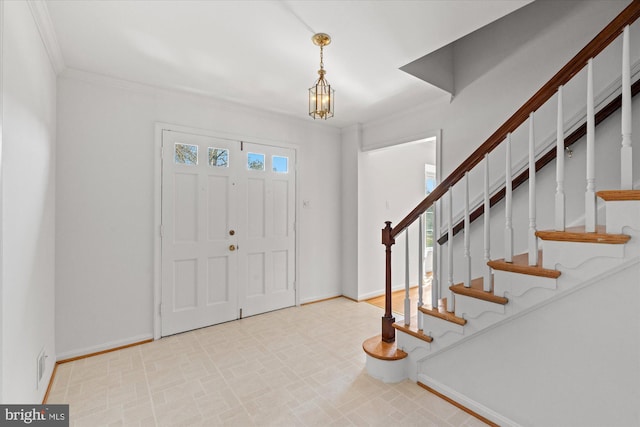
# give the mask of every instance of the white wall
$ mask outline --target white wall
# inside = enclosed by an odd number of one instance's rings
[[[341,294],[340,243],[340,136],[338,130],[315,123],[253,110],[233,104],[149,88],[78,72],[66,72],[58,81],[58,175],[56,289],[56,339],[59,357],[67,357],[146,338],[153,335],[154,235],[154,197],[156,149],[154,138],[154,123],[161,122],[218,132],[223,136],[234,135],[249,141],[257,139],[298,145],[298,178],[299,282],[300,302],[306,302]],[[307,208],[302,208],[302,200],[309,202]]]
[[[435,164],[435,140],[416,143],[410,143],[387,148],[359,153],[358,202],[358,299],[364,299],[379,295],[385,289],[385,248],[381,242],[381,230],[384,226],[385,221],[401,219],[425,197],[425,164]],[[392,287],[405,287],[405,235],[398,236],[392,250],[397,254],[392,260]],[[410,285],[417,286],[418,274],[417,254],[418,246],[418,228],[417,221],[410,229]]]
[[[38,403],[42,401],[54,365],[56,352],[54,336],[55,189],[56,77],[27,2],[4,2],[2,59],[3,63],[3,126],[2,130],[3,208],[2,235],[3,254],[2,277],[2,394],[0,401],[4,403]],[[48,356],[46,373],[38,388],[36,360],[43,347]]]
[[[637,426],[640,422],[638,402],[640,395],[640,347],[638,337],[640,333],[640,290],[637,286],[640,268],[636,260],[636,264],[604,280],[598,280],[589,286],[530,313],[475,337],[449,351],[445,351],[424,362],[420,370],[433,380],[445,385],[471,401],[481,405],[522,426],[594,427],[599,426]]]
[[[358,162],[361,142],[361,126],[357,125],[343,130],[341,136],[341,156],[342,178],[341,186],[342,224],[341,233],[343,237],[342,246],[342,287],[343,295],[358,301],[358,250],[359,228],[358,224],[359,216],[359,200],[360,194],[358,190],[360,184],[359,177],[361,173]]]

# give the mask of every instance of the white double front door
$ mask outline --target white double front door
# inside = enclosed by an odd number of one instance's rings
[[[164,130],[162,137],[163,150],[162,193],[162,336],[169,335],[295,305],[295,151],[291,149]]]

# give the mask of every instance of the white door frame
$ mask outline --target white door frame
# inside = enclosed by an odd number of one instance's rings
[[[161,339],[161,322],[160,307],[162,291],[162,276],[161,237],[160,233],[162,221],[162,135],[164,130],[179,132],[216,138],[247,142],[293,149],[296,153],[296,163],[293,170],[296,175],[295,197],[296,195],[295,211],[296,219],[294,228],[295,236],[295,305],[300,306],[299,254],[300,240],[298,229],[300,207],[298,165],[300,161],[300,151],[298,145],[264,138],[249,137],[240,135],[160,122],[155,122],[154,149],[155,153],[154,182],[154,265],[153,280],[154,284],[153,307],[154,340]]]

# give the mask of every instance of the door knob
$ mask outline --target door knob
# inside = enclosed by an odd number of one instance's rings
[[[236,250],[236,246],[234,245],[230,245],[229,248],[230,251],[234,251]]]
[[[234,234],[235,236],[235,230],[230,230],[229,233],[229,235],[233,236]]]

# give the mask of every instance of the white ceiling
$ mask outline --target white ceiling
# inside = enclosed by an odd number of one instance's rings
[[[95,1],[59,0],[46,2],[66,67],[160,87],[202,94],[310,120],[307,110],[307,90],[317,77],[320,49],[311,42],[314,32],[327,32],[333,41],[325,50],[324,61],[328,79],[336,91],[335,117],[326,121],[327,125],[342,127],[364,122],[446,96],[444,92],[402,71],[400,67],[476,30],[532,1],[528,0],[319,1],[265,0],[258,1],[182,0],[148,1]]]

